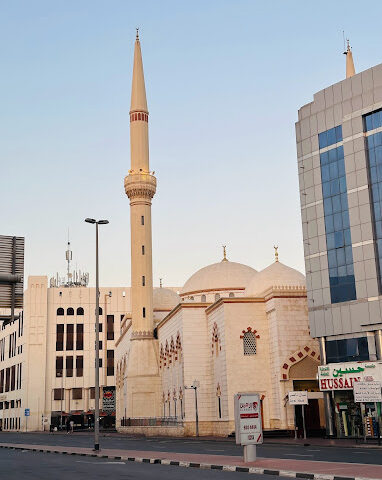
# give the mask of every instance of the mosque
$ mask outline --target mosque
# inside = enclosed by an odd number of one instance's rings
[[[116,427],[119,432],[153,435],[230,435],[234,430],[234,393],[251,391],[260,393],[263,428],[267,430],[293,430],[295,424],[294,411],[287,401],[288,392],[295,390],[308,390],[309,402],[306,411],[308,429],[319,430],[325,425],[322,395],[319,391],[316,378],[320,361],[318,345],[309,332],[305,277],[302,273],[281,263],[275,247],[275,261],[262,271],[227,259],[225,246],[222,260],[202,268],[192,275],[178,291],[165,288],[153,289],[152,266],[151,203],[156,191],[156,179],[149,166],[148,129],[148,114],[140,41],[137,33],[135,44],[130,116],[131,168],[125,179],[125,191],[130,201],[131,237],[131,312],[123,316],[120,336],[116,342]]]

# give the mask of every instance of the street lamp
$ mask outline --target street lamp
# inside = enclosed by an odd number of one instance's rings
[[[84,222],[96,225],[96,307],[95,311],[96,315],[95,331],[96,335],[95,344],[95,413],[94,436],[94,451],[99,451],[99,401],[99,332],[99,270],[98,247],[98,225],[108,224],[110,222],[107,220],[97,220],[90,218],[86,218]]]
[[[198,409],[197,392],[197,388],[200,387],[200,382],[196,380],[195,379],[193,383],[190,387],[184,386],[185,389],[194,389],[195,395],[195,415],[196,433],[197,438],[199,435]]]

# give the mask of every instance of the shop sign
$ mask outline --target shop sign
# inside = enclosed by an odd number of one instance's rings
[[[288,393],[289,404],[292,405],[307,405],[308,403],[308,392],[306,391],[293,391]]]
[[[367,382],[361,381],[354,384],[354,401],[357,403],[378,402],[382,402],[381,387],[381,382]]]
[[[256,393],[240,393],[235,395],[234,399],[235,415],[235,423],[236,443],[243,445],[254,445],[263,443],[260,396]]]
[[[382,381],[382,362],[348,362],[346,363],[336,363],[319,366],[318,369],[319,387],[321,391],[344,390],[353,390],[354,386],[356,382],[365,381],[371,382],[374,381]]]
[[[115,387],[113,386],[111,387],[103,387],[103,407],[102,409],[106,412],[110,413],[115,411],[116,408],[115,403]]]

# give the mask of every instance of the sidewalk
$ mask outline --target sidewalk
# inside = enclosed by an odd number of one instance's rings
[[[66,446],[57,446],[22,444],[0,443],[0,448],[8,448],[20,450],[30,450],[40,452],[87,456],[149,463],[173,465],[192,468],[214,469],[294,477],[331,480],[341,478],[345,480],[368,479],[382,479],[382,465],[373,465],[357,463],[347,463],[312,461],[303,460],[259,458],[256,462],[244,464],[242,457],[234,456],[194,454],[181,453],[131,450],[103,449],[96,454],[92,449]]]

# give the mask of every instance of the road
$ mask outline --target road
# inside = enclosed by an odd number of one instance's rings
[[[200,440],[192,438],[171,439],[167,438],[143,438],[131,437],[115,434],[100,437],[101,448],[154,451],[186,453],[199,453],[217,455],[242,455],[242,447],[238,446],[232,441],[216,440]],[[258,457],[338,462],[361,463],[382,465],[381,449],[372,448],[330,446],[309,446],[281,444],[268,444],[258,446]],[[0,443],[19,443],[41,445],[53,445],[74,446],[91,448],[93,444],[93,437],[91,433],[82,433],[78,432],[68,435],[64,433],[22,433],[0,432]]]
[[[243,477],[241,473],[198,469],[140,463],[116,461],[86,457],[76,457],[64,455],[42,453],[27,451],[17,451],[0,449],[0,480],[7,480],[67,480],[73,477],[77,480],[102,479],[108,478],[128,480],[169,480],[182,478],[182,480],[217,480],[238,480]],[[267,480],[289,480],[285,477],[267,475]],[[263,475],[251,474],[251,480],[265,480]]]

